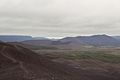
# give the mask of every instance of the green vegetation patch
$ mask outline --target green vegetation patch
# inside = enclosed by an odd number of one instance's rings
[[[102,51],[95,51],[97,52],[91,51],[77,51],[79,52],[75,51],[73,52],[63,53],[59,54],[61,53],[57,54],[48,54],[46,55],[52,58],[61,58],[73,60],[80,59],[78,60],[83,59],[88,59],[99,60],[104,62],[115,63],[120,63],[120,55],[116,55],[107,53]]]

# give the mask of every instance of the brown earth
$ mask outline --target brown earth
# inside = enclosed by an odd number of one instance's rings
[[[107,71],[103,69],[104,67],[104,65],[98,70],[98,66],[101,66],[99,65],[104,63],[93,61],[81,61],[79,67],[80,68],[73,66],[75,65],[69,65],[73,62],[70,61],[70,62],[63,61],[65,62],[57,62],[60,60],[54,61],[44,56],[36,54],[36,53],[28,49],[17,45],[13,45],[4,43],[0,43],[0,80],[120,80],[119,74],[120,75],[119,71],[116,70],[120,68],[118,68],[114,69],[111,65],[105,66],[106,67],[111,67]],[[93,70],[94,69],[87,69],[90,67],[97,67]],[[84,68],[87,64],[88,68]]]

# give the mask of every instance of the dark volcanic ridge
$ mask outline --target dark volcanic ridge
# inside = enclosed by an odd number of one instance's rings
[[[52,61],[48,58],[37,54],[28,49],[25,48],[17,45],[13,45],[4,43],[0,43],[0,80],[120,80],[120,78],[117,73],[115,74],[114,75],[108,72],[103,72],[91,71],[87,70],[77,69],[69,65],[55,62]]]

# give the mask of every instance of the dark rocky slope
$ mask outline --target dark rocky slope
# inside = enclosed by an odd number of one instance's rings
[[[0,80],[120,80],[120,77],[118,77],[119,73],[118,75],[114,75],[107,72],[99,72],[83,70],[79,68],[80,69],[77,69],[69,65],[55,62],[52,61],[48,58],[37,54],[28,49],[25,48],[17,45],[13,45],[4,43],[0,43]]]

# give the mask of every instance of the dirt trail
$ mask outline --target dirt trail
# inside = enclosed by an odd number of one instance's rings
[[[18,62],[15,60],[17,59],[12,58],[9,54],[5,54],[5,52],[4,52],[6,48],[6,46],[3,46],[1,50],[1,54],[5,57],[12,61],[14,63]]]
[[[24,67],[23,62],[19,61],[18,61],[12,57],[8,54],[5,54],[5,52],[6,46],[3,46],[1,50],[1,54],[5,57],[12,61],[14,63],[19,63],[21,69],[27,74],[29,74],[28,70]],[[17,48],[17,47],[16,46],[16,48]]]
[[[29,74],[28,70],[23,66],[23,62],[20,61],[19,63],[22,70],[23,68],[23,71],[27,74]]]

